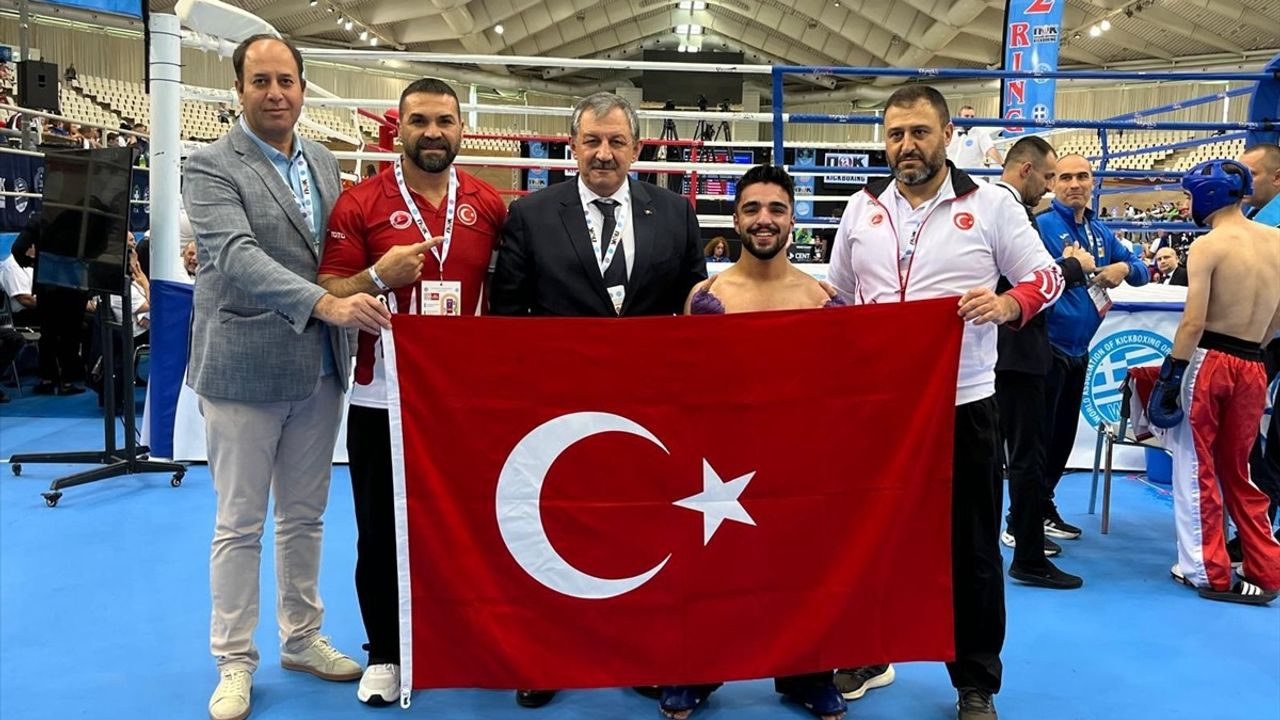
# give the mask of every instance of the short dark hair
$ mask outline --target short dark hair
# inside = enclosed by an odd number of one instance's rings
[[[747,171],[737,182],[734,203],[735,211],[738,206],[745,188],[755,184],[773,184],[782,187],[786,192],[790,203],[794,206],[794,182],[792,178],[783,168],[767,164],[755,166]]]
[[[1043,139],[1037,136],[1025,136],[1014,143],[1005,156],[1005,167],[1019,165],[1024,162],[1030,162],[1037,164],[1050,154],[1057,154],[1053,146]]]
[[[1244,154],[1262,153],[1262,158],[1264,165],[1268,172],[1273,172],[1280,168],[1280,145],[1273,143],[1262,142],[1253,145],[1245,150]]]
[[[414,81],[403,90],[400,96],[398,108],[402,113],[405,99],[411,95],[420,94],[445,95],[454,98],[460,120],[461,117],[460,101],[453,87],[444,81],[435,78],[425,77]]]
[[[922,84],[914,84],[901,87],[892,94],[886,102],[886,107],[910,108],[922,100],[930,104],[939,117],[943,126],[947,125],[951,119],[949,110],[945,99],[941,93],[931,86]]]
[[[243,72],[245,56],[249,48],[257,42],[271,40],[281,43],[289,49],[297,66],[299,80],[304,80],[303,61],[301,53],[295,45],[286,39],[271,34],[261,33],[250,36],[243,41],[236,47],[232,57],[234,70],[237,82],[243,83]]]

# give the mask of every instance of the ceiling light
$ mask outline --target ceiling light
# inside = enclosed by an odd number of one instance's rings
[[[335,11],[333,6],[330,5],[325,8],[326,12],[330,13],[331,15]]]
[[[353,20],[347,19],[344,24],[346,30],[350,32],[353,28]]]
[[[318,0],[310,0],[309,6],[315,8],[318,4]]]
[[[501,35],[505,32],[505,27],[501,24],[496,24],[493,29],[496,34]]]
[[[1100,29],[1104,32],[1108,31],[1113,27],[1110,21],[1104,18],[1099,24]]]
[[[341,27],[344,23],[344,19],[340,14],[337,18],[336,24]]]
[[[371,46],[377,46],[379,43],[379,39],[377,35],[371,37],[369,41]]]
[[[1089,28],[1089,36],[1095,38],[1101,36],[1102,30],[1096,25],[1094,25]]]
[[[692,35],[701,35],[703,32],[703,26],[698,24],[694,24],[689,26],[689,33]]]
[[[834,0],[834,7],[840,8],[840,1],[838,0]]]
[[[359,39],[363,41],[367,40],[369,35],[368,31],[367,30],[362,30],[360,34]]]

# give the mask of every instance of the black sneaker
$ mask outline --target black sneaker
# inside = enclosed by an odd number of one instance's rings
[[[958,720],[998,720],[993,698],[991,693],[974,688],[960,688],[958,692],[957,713]]]
[[[857,700],[866,694],[869,690],[886,686],[892,683],[895,678],[895,671],[891,664],[868,666],[837,670],[834,675],[834,682],[837,689],[845,700]]]
[[[1011,564],[1008,575],[1012,578],[1026,584],[1052,589],[1067,590],[1080,588],[1083,584],[1082,578],[1062,571],[1046,559],[1043,565],[1031,568],[1024,568],[1015,563]]]
[[[1062,519],[1056,508],[1051,506],[1045,513],[1044,525],[1046,537],[1050,537],[1071,540],[1078,539],[1082,533],[1081,529],[1066,522]]]
[[[1044,540],[1044,553],[1045,557],[1054,557],[1062,553],[1061,546],[1046,537]],[[1016,548],[1016,540],[1007,530],[1001,534],[1001,543],[1011,548]]]

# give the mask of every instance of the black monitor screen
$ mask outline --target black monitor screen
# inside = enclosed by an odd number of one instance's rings
[[[35,281],[39,283],[112,294],[123,294],[126,278],[131,176],[135,147],[85,150],[46,151],[45,176]]]

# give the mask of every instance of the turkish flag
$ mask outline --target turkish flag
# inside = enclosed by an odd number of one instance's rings
[[[962,324],[953,299],[900,304],[717,316],[599,319],[393,316],[387,359],[402,587],[402,672],[413,687],[568,688],[699,683],[783,675],[891,661],[953,658],[950,523],[954,404]]]

